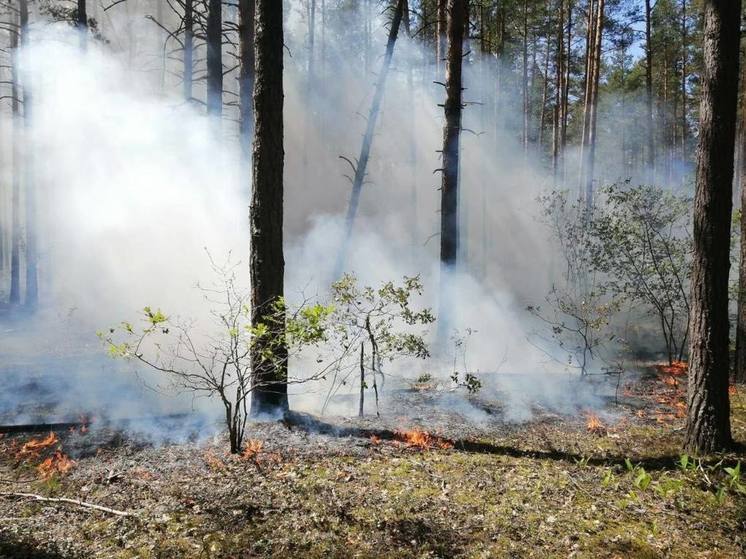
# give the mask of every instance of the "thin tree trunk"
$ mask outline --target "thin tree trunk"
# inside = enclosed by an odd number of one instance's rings
[[[522,63],[522,86],[523,122],[522,139],[524,155],[528,154],[529,132],[529,103],[528,80],[528,0],[524,0],[523,5],[523,24]]]
[[[682,15],[681,26],[682,48],[681,92],[681,157],[683,161],[686,156],[686,143],[688,135],[687,108],[687,93],[686,89],[687,77],[688,48],[687,43],[687,0],[682,0]]]
[[[340,276],[344,268],[346,254],[358,208],[362,189],[367,170],[367,166],[372,146],[376,126],[385,89],[385,85],[391,64],[396,40],[403,16],[404,0],[398,0],[396,9],[390,27],[386,49],[381,71],[378,76],[359,156],[354,165],[354,175],[352,179],[352,189],[345,224],[345,235],[335,268],[334,274],[335,278]]]
[[[558,0],[559,10],[557,32],[557,45],[555,65],[555,90],[553,128],[552,161],[553,178],[556,186],[558,174],[561,145],[561,130],[564,119],[564,105],[563,101],[564,85],[564,12],[565,0]]]
[[[540,148],[543,143],[544,132],[546,119],[546,106],[548,98],[548,85],[549,81],[548,77],[549,73],[550,47],[551,43],[547,36],[546,46],[545,61],[543,79],[543,88],[538,131],[537,138],[537,143]]]
[[[654,182],[655,178],[656,155],[655,157],[655,128],[653,108],[653,88],[652,83],[653,61],[651,24],[652,9],[651,8],[651,0],[645,0],[645,38],[646,72],[645,78],[646,88],[646,105],[647,113],[646,130],[648,153],[648,161],[650,177]]]
[[[12,147],[13,166],[12,173],[11,213],[12,228],[11,235],[11,257],[10,268],[11,276],[9,300],[9,304],[18,305],[21,301],[20,250],[22,239],[20,200],[21,157],[20,148],[20,127],[18,57],[19,33],[18,29],[11,29],[10,34],[11,46],[11,83],[12,125],[13,142]],[[17,17],[12,18],[17,22]]]
[[[361,343],[360,348],[360,376],[359,399],[359,407],[358,416],[362,418],[364,415],[365,375],[364,352],[364,343]],[[375,370],[374,373],[375,376]]]
[[[287,410],[287,348],[284,343],[284,312],[278,312],[276,304],[284,292],[283,219],[284,157],[283,102],[283,3],[275,0],[257,0],[255,28],[255,77],[254,100],[255,132],[253,154],[253,186],[250,210],[251,250],[250,264],[252,325],[265,324],[269,330],[269,340],[255,344],[251,351],[252,382],[253,388],[251,410],[252,415]],[[272,342],[270,359],[266,357],[267,342]]]
[[[741,0],[703,0],[703,52],[704,68],[701,79],[700,122],[693,229],[694,251],[691,283],[690,352],[685,448],[690,452],[700,454],[726,449],[732,444],[728,387],[729,353],[728,279],[736,113],[737,103],[741,6]]]
[[[464,0],[448,0],[448,51],[446,71],[446,99],[444,104],[445,120],[443,136],[441,198],[441,242],[440,255],[441,263],[444,268],[455,268],[457,261],[459,241],[458,204],[459,174],[459,148],[462,113],[462,66],[464,22]]]
[[[601,54],[605,0],[597,0],[597,11],[595,20],[594,43],[594,51],[592,65],[592,80],[590,94],[590,110],[588,134],[588,149],[585,192],[586,212],[588,218],[592,211],[594,200],[593,183],[595,164],[596,136],[598,105],[598,95],[600,74]]]
[[[193,42],[194,38],[193,33],[194,19],[193,0],[184,0],[185,11],[184,14],[184,45],[183,68],[183,96],[186,101],[190,101],[193,97],[193,59],[194,51]]]
[[[35,180],[33,174],[33,146],[31,146],[33,109],[32,86],[30,76],[23,84],[24,130],[25,153],[24,157],[26,228],[26,296],[25,305],[33,310],[38,304],[38,271],[37,228],[37,197]],[[20,0],[19,6],[20,12],[21,46],[26,48],[29,43],[29,16],[27,0]],[[24,57],[28,64],[28,51]]]
[[[240,105],[240,140],[242,156],[249,158],[253,133],[253,124],[254,120],[253,109],[253,97],[255,66],[254,36],[255,18],[255,0],[239,0],[239,16],[240,20],[239,27],[240,53],[239,89]]]
[[[222,0],[209,0],[206,35],[207,49],[207,113],[217,119],[221,116],[222,112],[223,73],[222,60]]]

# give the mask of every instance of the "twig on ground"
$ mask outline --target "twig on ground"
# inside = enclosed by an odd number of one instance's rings
[[[5,497],[11,497],[32,499],[38,501],[54,503],[64,503],[73,504],[81,507],[88,508],[104,512],[118,516],[127,517],[136,516],[132,513],[118,510],[86,502],[76,499],[66,498],[62,497],[58,498],[45,497],[37,494],[12,492],[0,492],[0,496]]]

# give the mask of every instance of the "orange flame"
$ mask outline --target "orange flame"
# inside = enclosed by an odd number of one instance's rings
[[[58,474],[61,475],[68,473],[73,467],[76,464],[58,449],[54,454],[43,461],[37,466],[37,471],[42,479],[47,480]]]
[[[606,433],[606,428],[599,418],[594,412],[589,412],[585,415],[587,416],[586,427],[588,432],[593,434],[602,435]]]
[[[35,438],[28,441],[24,444],[18,452],[18,457],[36,456],[43,450],[56,444],[60,441],[54,432],[50,432],[50,434],[43,438]]]
[[[737,393],[736,385],[734,384],[733,384],[729,386],[728,392],[730,396],[735,396]]]
[[[394,434],[395,440],[405,444],[408,446],[423,449],[423,450],[436,448],[441,449],[449,449],[454,447],[452,442],[437,436],[432,435],[426,431],[418,430],[403,431],[398,429]]]
[[[673,376],[666,376],[662,378],[662,381],[666,384],[673,387],[677,387],[678,385],[678,379],[677,379]]]
[[[381,443],[381,438],[376,435],[371,435],[370,440],[371,444],[374,445],[380,445]]]
[[[259,440],[249,439],[241,455],[242,459],[250,460],[255,458],[259,455],[262,450],[263,446],[263,442]]]
[[[662,364],[656,365],[656,369],[662,373],[670,375],[679,376],[683,375],[687,372],[688,368],[688,364],[683,361],[674,361],[671,365],[666,364]]]

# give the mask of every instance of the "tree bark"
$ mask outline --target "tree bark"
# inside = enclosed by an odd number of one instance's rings
[[[208,115],[218,118],[222,115],[223,72],[222,61],[222,0],[209,0],[206,32],[207,54],[207,111]]]
[[[746,382],[746,64],[741,64],[740,71],[740,129],[737,136],[739,144],[738,163],[737,175],[740,188],[740,228],[741,238],[740,245],[739,280],[737,302],[737,315],[734,372],[735,381],[741,383]],[[742,44],[741,53],[742,58],[746,52]]]
[[[691,284],[690,351],[685,448],[692,453],[703,454],[728,448],[732,444],[728,387],[729,353],[728,281],[731,216],[738,78],[741,0],[704,0],[703,5],[703,54],[704,66],[701,79],[700,125],[697,161],[693,236],[694,246]]]
[[[194,37],[193,33],[194,21],[194,10],[193,4],[194,0],[184,0],[184,5],[185,9],[184,16],[184,45],[183,68],[183,94],[184,98],[188,103],[193,97],[193,73]]]
[[[436,36],[436,73],[437,79],[441,79],[446,56],[447,46],[446,30],[447,26],[447,19],[446,10],[447,0],[437,0],[437,13]]]
[[[256,0],[255,53],[256,67],[254,93],[255,133],[253,151],[253,187],[250,211],[251,243],[250,271],[251,281],[251,312],[253,325],[264,324],[269,328],[273,343],[271,359],[264,356],[265,344],[257,343],[252,347],[251,358],[253,390],[251,408],[252,415],[288,410],[287,387],[287,347],[283,344],[284,316],[277,316],[275,304],[284,294],[283,218],[284,135],[283,126],[283,3],[275,0]]]
[[[446,71],[446,99],[444,104],[445,120],[443,135],[441,197],[441,236],[440,259],[443,268],[454,268],[457,262],[459,242],[458,203],[459,175],[459,148],[462,113],[462,68],[464,21],[464,0],[448,0],[448,51]]]

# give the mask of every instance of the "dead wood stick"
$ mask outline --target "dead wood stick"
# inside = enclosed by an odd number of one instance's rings
[[[54,503],[64,503],[73,504],[81,507],[88,508],[104,512],[118,516],[126,517],[135,516],[131,513],[118,510],[82,501],[77,499],[65,498],[64,497],[58,498],[45,497],[37,494],[28,493],[6,492],[0,492],[0,496],[32,499],[38,501]]]

